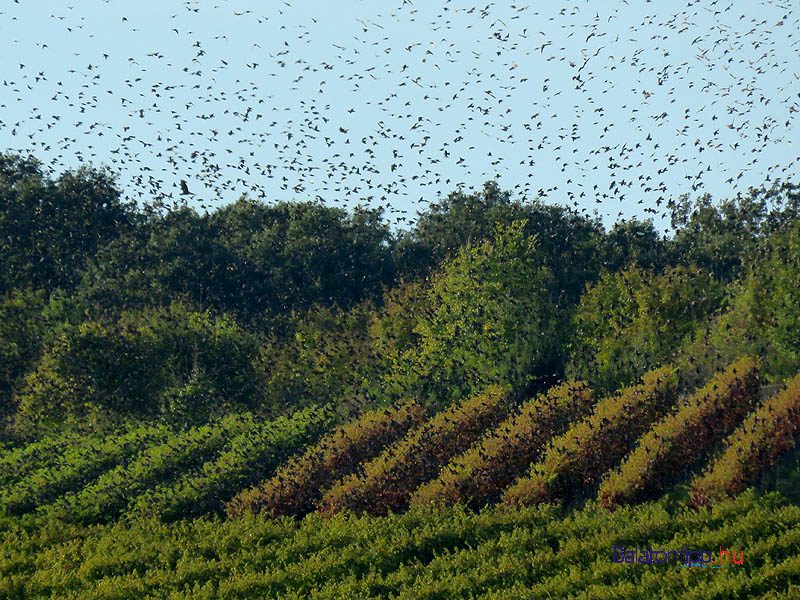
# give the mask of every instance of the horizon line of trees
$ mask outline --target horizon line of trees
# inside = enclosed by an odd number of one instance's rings
[[[434,412],[491,383],[511,386],[518,401],[568,376],[587,380],[595,389],[608,391],[631,383],[653,366],[676,360],[689,386],[745,353],[766,357],[768,377],[787,377],[800,361],[800,219],[800,186],[783,182],[715,203],[708,195],[670,201],[673,236],[660,235],[650,220],[619,221],[607,231],[598,219],[562,206],[516,200],[490,180],[476,193],[456,191],[425,209],[411,229],[392,233],[381,209],[357,207],[350,212],[315,202],[282,202],[271,205],[245,197],[203,215],[186,206],[166,211],[126,203],[109,170],[85,167],[50,178],[35,158],[5,153],[0,156],[0,443],[76,425],[97,427],[131,420],[163,419],[176,424],[196,423],[243,407],[273,416],[302,406],[335,403],[350,413],[412,396]]]

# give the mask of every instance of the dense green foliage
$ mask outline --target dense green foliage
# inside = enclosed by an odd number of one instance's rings
[[[120,201],[120,193],[108,171],[83,167],[75,171],[64,172],[55,181],[46,176],[37,160],[7,153],[0,155],[0,286],[0,295],[20,287],[33,287],[38,289],[71,288],[75,285],[88,259],[108,243],[127,232],[135,223],[136,215],[132,206]]]
[[[800,187],[787,183],[779,183],[769,188],[751,189],[747,196],[740,195],[714,203],[709,195],[705,195],[694,201],[685,196],[671,203],[672,224],[676,231],[668,250],[676,264],[694,264],[714,274],[717,279],[728,281],[739,275],[764,240],[797,219],[800,214]]]
[[[681,354],[696,371],[695,385],[742,354],[767,354],[764,370],[767,379],[781,380],[798,367],[794,278],[797,272],[798,187],[787,183],[751,191],[748,196],[712,203],[708,197],[670,201],[675,234],[670,238],[658,234],[651,221],[621,221],[606,232],[599,221],[558,206],[514,199],[492,181],[473,194],[459,190],[428,206],[411,229],[392,234],[381,212],[358,208],[350,212],[310,202],[268,204],[246,198],[202,216],[187,206],[172,208],[126,205],[107,170],[86,168],[52,178],[35,159],[5,153],[0,163],[2,265],[0,417],[6,417],[2,435],[38,435],[77,420],[147,415],[198,421],[234,408],[257,390],[260,405],[275,414],[321,402],[350,403],[344,414],[413,395],[426,405],[440,408],[491,383],[510,384],[517,398],[529,397],[570,374],[608,393]],[[205,326],[207,331],[223,325],[232,334],[222,362],[242,369],[249,383],[226,388],[207,364],[186,373],[186,350],[166,343],[167,361],[159,351],[138,349],[123,360],[121,345],[152,344],[140,330],[149,326],[188,345],[181,317],[170,323],[175,302],[218,322]],[[118,370],[127,383],[105,373],[80,373],[73,382],[66,363],[78,361],[95,341],[109,357],[95,364],[99,370]],[[137,366],[148,362],[176,362],[178,368],[165,367],[148,383],[131,390]],[[746,323],[731,340],[723,337],[733,323]],[[124,332],[116,321],[141,322]],[[64,400],[83,393],[87,403]],[[722,285],[735,281],[723,301]],[[15,415],[18,431],[6,424]],[[236,326],[255,335],[250,340]]]
[[[800,221],[795,220],[783,226],[760,246],[747,271],[740,280],[730,286],[725,310],[710,316],[705,323],[699,325],[693,336],[686,339],[676,361],[686,378],[693,383],[701,382],[740,356],[748,355],[761,357],[763,375],[766,381],[777,383],[795,374],[800,368],[800,338],[796,334],[800,325],[800,293],[796,284],[800,277]]]
[[[18,482],[40,467],[50,464],[71,447],[83,443],[92,443],[95,439],[73,432],[65,434],[50,436],[41,440],[21,446],[5,452],[0,455],[0,485],[6,486]]]
[[[570,351],[571,361],[568,371],[573,376],[586,379],[599,389],[610,392],[624,385],[629,385],[648,370],[671,360],[685,338],[696,329],[697,325],[720,306],[723,298],[723,287],[709,275],[695,268],[673,267],[657,275],[635,266],[613,274],[607,273],[597,283],[586,290],[575,313],[575,333]]]
[[[72,490],[79,488],[142,451],[149,445],[162,443],[168,438],[169,434],[165,427],[145,426],[134,430],[104,437],[92,437],[75,440],[48,464],[28,473],[24,478],[5,488],[0,494],[0,509],[9,514],[23,514],[32,511],[39,506],[45,505]]]
[[[43,290],[34,291],[17,289],[0,298],[0,419],[9,418],[13,413],[12,397],[16,386],[25,373],[33,368],[40,355],[42,340],[47,326],[42,316],[46,300]]]
[[[115,321],[87,321],[65,327],[44,354],[36,369],[29,374],[18,393],[18,423],[21,429],[42,428],[60,421],[103,420],[117,416],[138,417],[160,415],[172,420],[199,422],[225,411],[252,405],[260,383],[254,362],[257,352],[257,342],[230,318],[194,310],[182,303],[174,303],[168,307],[126,311]]]
[[[198,305],[233,314],[243,322],[280,323],[286,326],[293,311],[304,311],[316,302],[347,307],[378,292],[381,284],[391,282],[394,272],[387,225],[382,221],[380,212],[358,209],[352,214],[315,203],[282,203],[272,206],[244,198],[209,215],[200,215],[188,207],[151,217],[146,223],[104,247],[86,271],[82,284],[82,293],[97,310],[114,311],[119,306],[166,304],[176,297],[186,298]]]
[[[114,519],[132,507],[137,496],[158,485],[177,478],[185,471],[197,468],[217,454],[234,437],[245,432],[254,432],[259,426],[250,414],[234,414],[226,417],[218,423],[196,427],[184,433],[178,433],[157,444],[148,447],[129,461],[124,461],[74,493],[64,495],[52,504],[44,507],[44,511],[52,517],[85,523],[106,522]]]
[[[413,330],[418,336],[417,342],[396,357],[393,367],[387,377],[387,384],[400,396],[415,397],[432,405],[445,406],[490,384],[509,384],[520,390],[540,389],[557,378],[564,340],[557,327],[558,315],[550,296],[550,289],[553,284],[551,273],[541,262],[536,251],[536,240],[523,234],[523,223],[516,222],[507,228],[501,228],[493,240],[465,247],[453,258],[446,260],[441,270],[433,278],[429,291],[429,310],[417,316],[417,323]]]
[[[360,304],[346,311],[335,306],[316,305],[293,325],[294,333],[285,337],[271,332],[260,348],[256,366],[264,382],[260,394],[262,405],[282,410],[335,401],[344,414],[353,414],[376,397],[375,383],[384,374],[383,367],[376,359],[378,355],[368,330],[375,313],[369,304]]]
[[[231,439],[223,448],[221,453],[207,461],[195,470],[188,471],[177,480],[161,483],[140,495],[132,505],[132,511],[146,515],[155,514],[163,520],[173,520],[213,512],[221,513],[224,505],[241,490],[271,476],[279,464],[306,445],[314,442],[332,423],[332,415],[326,409],[308,408],[287,417],[280,417],[274,421],[240,433]]]
[[[617,230],[614,239],[624,239],[631,245],[627,251],[616,246],[612,248],[604,243],[602,227],[597,219],[592,219],[561,206],[546,205],[537,201],[526,203],[511,199],[510,192],[500,190],[496,182],[487,182],[481,191],[470,194],[456,191],[440,202],[431,203],[428,209],[422,213],[413,230],[401,240],[400,247],[426,257],[428,264],[438,264],[453,256],[464,246],[477,246],[494,238],[497,225],[509,228],[515,220],[524,222],[524,236],[537,236],[536,254],[540,263],[549,269],[554,278],[553,301],[559,304],[567,304],[575,301],[581,293],[586,282],[593,281],[600,266],[609,261],[619,266],[639,255],[635,248],[640,247],[634,232]]]

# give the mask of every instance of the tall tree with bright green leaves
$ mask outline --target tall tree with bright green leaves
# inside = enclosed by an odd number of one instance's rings
[[[515,222],[509,226],[498,225],[494,238],[474,245],[465,246],[433,275],[428,295],[429,308],[420,314],[413,330],[418,340],[396,358],[386,382],[395,393],[416,398],[434,407],[446,406],[493,383],[512,385],[523,393],[540,388],[558,377],[561,366],[563,340],[556,307],[552,299],[553,276],[541,258],[536,240],[524,233],[525,222]]]

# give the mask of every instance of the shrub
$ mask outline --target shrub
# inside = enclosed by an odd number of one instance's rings
[[[41,313],[47,302],[46,294],[41,290],[15,290],[14,292],[0,296],[0,419],[9,415],[12,411],[11,399],[15,387],[24,374],[34,366],[40,355],[42,340],[46,323]]]
[[[610,509],[623,504],[629,504],[660,494],[680,472],[702,457],[741,422],[757,401],[760,387],[757,362],[751,358],[744,358],[730,365],[728,369],[714,377],[708,384],[685,401],[677,410],[660,421],[640,440],[637,447],[625,460],[620,467],[610,472],[600,486],[598,497],[603,506]]]
[[[259,379],[254,364],[258,349],[254,337],[239,327],[231,318],[197,311],[180,301],[168,307],[124,312],[116,322],[92,321],[66,325],[45,353],[37,368],[26,377],[17,395],[19,405],[18,424],[22,430],[44,428],[49,423],[68,421],[84,422],[94,417],[101,420],[160,415],[172,421],[176,419],[199,422],[234,409],[242,409],[253,403]]]
[[[412,506],[431,503],[448,504],[463,502],[474,510],[479,510],[482,506],[496,502],[504,490],[537,459],[544,445],[555,436],[564,433],[571,421],[585,416],[590,411],[593,394],[584,382],[567,382],[552,388],[547,392],[524,404],[520,411],[501,424],[475,445],[449,463],[440,473],[439,477],[419,488],[409,501]]]
[[[242,492],[227,504],[226,513],[231,518],[238,517],[247,512],[258,513],[262,511],[274,515],[292,515],[301,517],[314,510],[314,503],[332,482],[356,471],[363,461],[373,458],[386,446],[397,440],[423,421],[424,413],[423,408],[414,402],[408,401],[396,407],[374,410],[335,431],[310,448],[301,456],[289,461],[278,470],[273,477],[261,485]]]
[[[464,402],[436,415],[427,423],[402,440],[386,449],[380,456],[366,465],[363,474],[354,474],[347,477],[324,495],[317,505],[321,513],[328,515],[344,510],[384,515],[390,512],[403,510],[407,507],[409,498],[416,488],[437,475],[442,466],[473,443],[489,428],[493,427],[506,416],[510,407],[508,387],[490,386],[482,393],[476,394]]]
[[[297,408],[336,401],[349,411],[365,403],[364,383],[378,380],[382,373],[375,373],[377,363],[368,331],[375,310],[366,302],[346,310],[333,306],[316,305],[294,324],[292,335],[287,335],[282,332],[270,332],[260,350],[258,363],[264,383],[260,395],[264,404],[271,407],[287,407]]]
[[[677,396],[678,377],[674,367],[663,367],[646,374],[640,384],[629,387],[599,402],[591,416],[574,425],[563,435],[553,441],[541,461],[531,468],[530,475],[519,480],[503,494],[502,501],[509,506],[516,506],[555,501],[588,486],[592,486],[602,474],[617,463],[631,448],[639,436],[643,433],[673,405]]]
[[[698,329],[693,339],[688,340],[681,352],[679,365],[682,372],[704,379],[742,355],[760,356],[761,376],[767,382],[780,382],[800,371],[800,338],[797,334],[800,324],[800,288],[796,285],[800,274],[800,219],[794,218],[765,240],[757,253],[752,254],[747,275],[730,287],[729,308]]]
[[[703,474],[694,479],[690,502],[696,507],[707,505],[713,500],[738,494],[757,481],[759,475],[765,470],[773,466],[780,457],[795,448],[800,440],[800,374],[787,382],[785,389],[764,401],[755,411],[751,412],[738,428],[726,439],[725,448],[717,458],[709,464]]]

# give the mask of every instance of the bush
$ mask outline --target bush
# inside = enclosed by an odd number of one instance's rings
[[[13,411],[12,399],[14,390],[27,371],[32,370],[41,353],[42,340],[46,326],[42,313],[47,301],[47,294],[42,290],[24,290],[20,289],[4,295],[0,295],[0,421],[9,416]]]
[[[692,340],[687,340],[676,362],[691,380],[704,380],[740,356],[760,356],[762,378],[767,382],[778,383],[795,374],[800,368],[800,336],[796,335],[800,327],[800,289],[797,285],[800,275],[800,221],[796,220],[783,226],[765,241],[749,262],[749,269],[741,281],[731,285],[729,292],[728,308],[698,328]]]
[[[66,325],[44,355],[36,370],[27,376],[16,397],[19,404],[17,422],[20,429],[41,428],[53,422],[161,416],[171,421],[200,422],[231,409],[247,407],[253,403],[259,380],[254,364],[257,353],[256,340],[229,318],[195,310],[179,301],[167,307],[125,312],[117,322],[88,321]]]
[[[573,420],[584,417],[591,408],[593,394],[584,382],[569,382],[554,387],[524,404],[519,412],[505,421],[470,448],[442,469],[438,478],[422,486],[415,492],[410,501],[411,506],[433,503],[440,504],[451,504],[462,502],[474,510],[498,501],[502,492],[538,458],[546,443],[555,436],[563,434]]]
[[[226,514],[232,518],[239,517],[246,512],[263,512],[273,515],[290,515],[301,517],[314,510],[314,504],[332,482],[356,471],[364,461],[374,458],[384,447],[394,442],[422,422],[424,415],[422,408],[414,402],[406,402],[396,407],[375,410],[340,428],[310,448],[301,456],[290,461],[281,467],[272,478],[260,485],[240,493],[226,505]]]
[[[357,409],[365,400],[362,394],[365,382],[377,380],[379,375],[374,374],[375,358],[367,328],[375,312],[367,302],[346,311],[337,307],[314,306],[293,326],[294,332],[287,337],[271,333],[259,352],[259,369],[264,382],[261,395],[267,406],[295,409],[306,406],[347,400],[347,410]]]
[[[760,474],[773,466],[780,457],[792,451],[800,441],[800,374],[786,383],[786,388],[761,403],[726,440],[724,449],[716,459],[708,465],[703,474],[695,478],[692,485],[691,502],[695,507],[703,506],[723,497],[736,495],[744,491],[747,487],[756,483]]]
[[[453,457],[471,445],[489,428],[494,427],[507,413],[510,407],[508,389],[490,385],[485,391],[437,415],[424,425],[399,442],[389,447],[377,458],[366,465],[363,473],[349,476],[323,495],[318,504],[319,511],[326,516],[344,510],[382,515],[406,509],[410,497],[417,487],[436,476],[441,468]]]
[[[663,367],[646,374],[640,384],[627,388],[599,402],[591,416],[574,425],[563,435],[553,441],[548,448],[542,461],[531,467],[530,475],[519,480],[503,494],[502,501],[509,506],[518,506],[544,502],[551,502],[594,485],[601,475],[623,458],[642,434],[674,404],[677,396],[678,377],[674,367]]]
[[[637,447],[625,460],[620,467],[610,472],[601,484],[598,494],[599,501],[608,509],[654,497],[665,490],[682,470],[704,457],[718,442],[738,425],[757,402],[760,387],[757,363],[754,359],[744,358],[734,363],[724,372],[719,374],[704,387],[689,398],[674,412],[655,425],[639,442]]]

